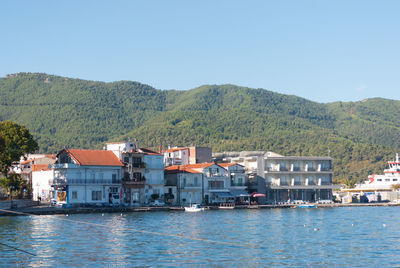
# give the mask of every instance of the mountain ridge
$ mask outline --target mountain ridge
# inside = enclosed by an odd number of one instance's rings
[[[98,82],[38,73],[19,73],[0,79],[0,120],[10,120],[26,125],[37,139],[42,151],[55,152],[65,147],[86,148],[101,148],[105,142],[137,137],[142,144],[151,148],[170,145],[189,145],[193,144],[213,147],[213,151],[242,150],[268,150],[287,155],[330,155],[334,156],[335,178],[339,181],[364,179],[369,173],[381,171],[385,164],[382,160],[389,160],[400,147],[400,101],[381,98],[375,98],[354,102],[344,102],[320,103],[300,97],[278,93],[259,88],[255,89],[228,84],[220,85],[205,85],[185,91],[175,90],[162,90],[134,81]]]

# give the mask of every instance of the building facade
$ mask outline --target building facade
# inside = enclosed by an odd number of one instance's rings
[[[145,205],[156,199],[163,198],[165,194],[164,167],[163,155],[145,148],[139,148],[137,141],[132,142],[128,141],[128,142],[106,143],[106,149],[113,152],[123,163],[123,171],[122,184],[124,196],[124,203],[135,206],[136,205]]]
[[[51,171],[47,171],[42,175],[48,177],[54,196],[54,201],[58,204],[69,204],[73,205],[78,204],[119,205],[122,201],[122,195],[121,180],[123,163],[111,152],[103,150],[89,150],[65,149],[56,155],[58,156],[55,164],[49,165]]]
[[[190,147],[179,147],[169,148],[164,151],[164,166],[183,165],[203,163],[208,163],[212,162],[212,149],[208,147],[197,147],[194,146]]]
[[[257,151],[255,152],[234,152],[215,154],[215,158],[225,162],[239,163],[245,167],[248,176],[259,177],[265,179],[266,189],[265,195],[268,202],[278,203],[281,202],[315,202],[323,200],[331,200],[333,187],[332,180],[332,157],[285,156],[270,152],[263,152]]]

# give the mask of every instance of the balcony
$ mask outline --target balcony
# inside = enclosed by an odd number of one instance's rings
[[[57,164],[50,164],[49,167],[55,169],[60,169],[79,168],[80,166],[75,164],[69,163],[59,163]]]
[[[201,184],[183,184],[185,185],[181,185],[181,189],[194,188],[201,188]]]
[[[239,187],[246,186],[246,183],[242,182],[244,183],[231,182],[231,186],[235,187]]]
[[[140,178],[137,178],[133,177],[132,179],[125,177],[122,181],[123,186],[127,188],[144,188],[146,181],[144,177]]]
[[[117,179],[113,180],[109,179],[70,179],[58,178],[53,179],[55,180],[49,180],[49,184],[52,185],[61,185],[80,184],[120,184],[121,182],[121,180]]]

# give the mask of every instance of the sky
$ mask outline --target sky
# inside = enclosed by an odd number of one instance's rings
[[[317,0],[278,0],[274,1],[262,0],[222,0],[180,1],[170,0],[116,1],[87,0],[83,1],[1,0],[0,5],[0,77],[16,72],[39,72],[75,78],[108,82],[123,80],[139,81],[158,89],[188,90],[206,84],[232,84],[254,88],[262,88],[285,94],[295,95],[318,102],[355,101],[376,97],[400,100],[400,1],[379,0]]]

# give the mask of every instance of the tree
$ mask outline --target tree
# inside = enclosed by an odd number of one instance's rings
[[[20,160],[20,157],[28,153],[32,153],[38,150],[38,144],[33,138],[28,129],[24,128],[26,127],[10,121],[2,121],[0,124],[0,172],[4,177],[1,181],[1,185],[5,187],[14,189],[19,190],[23,185],[22,181],[17,176],[9,174],[10,168],[13,162]]]
[[[400,189],[400,184],[393,184],[391,187],[392,190],[397,191]]]

